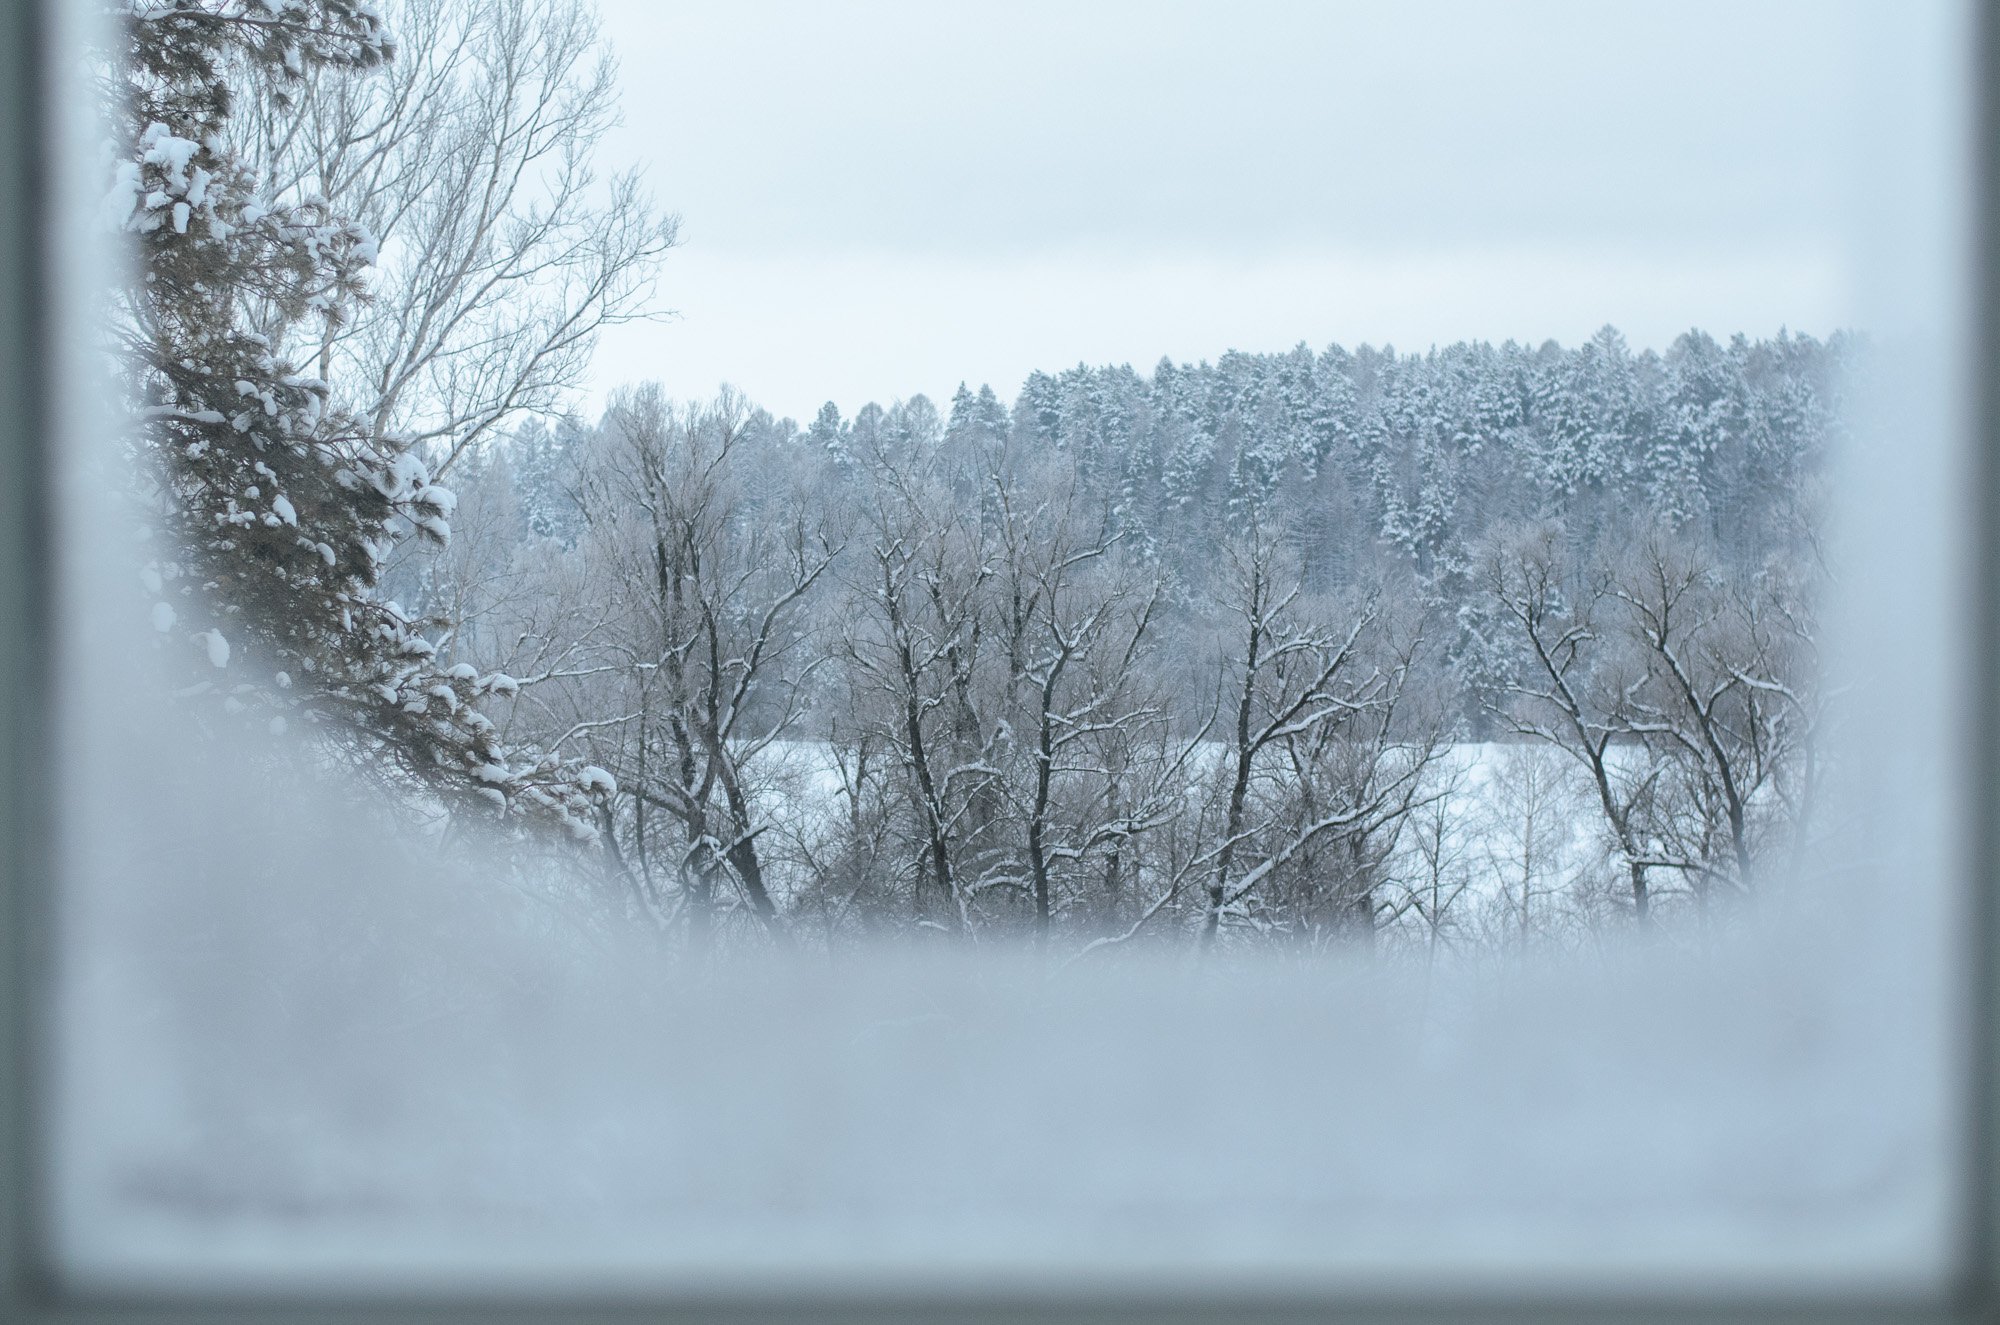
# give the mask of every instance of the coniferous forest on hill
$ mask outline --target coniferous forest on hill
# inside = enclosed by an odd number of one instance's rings
[[[1498,526],[1526,520],[1560,521],[1572,552],[1590,556],[1654,522],[1707,544],[1733,567],[1746,570],[1797,552],[1817,525],[1822,469],[1843,417],[1842,385],[1857,350],[1852,336],[1717,340],[1692,330],[1662,353],[1632,352],[1611,326],[1580,347],[1458,344],[1415,356],[1369,347],[1226,355],[1215,365],[1160,362],[1148,377],[1125,366],[1032,374],[1008,406],[988,387],[959,386],[943,410],[926,397],[861,407],[850,420],[831,401],[804,427],[736,401],[748,441],[768,463],[847,488],[872,458],[935,453],[961,486],[1004,457],[1008,464],[1065,464],[1112,529],[1187,586],[1200,581],[1213,549],[1260,512],[1277,518],[1297,541],[1308,583],[1325,590],[1401,573],[1428,605],[1466,608],[1475,549]],[[520,512],[522,531],[569,540],[582,525],[566,464],[590,428],[572,417],[553,427],[534,421],[487,457]]]

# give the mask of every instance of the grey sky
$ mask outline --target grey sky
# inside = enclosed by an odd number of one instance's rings
[[[644,163],[660,199],[683,214],[685,245],[669,260],[661,298],[676,320],[617,331],[600,351],[596,388],[650,376],[689,396],[728,380],[777,412],[805,416],[830,397],[843,407],[988,380],[1009,399],[1027,371],[1087,361],[1153,361],[1339,340],[1417,348],[1464,337],[1577,340],[1609,320],[1640,344],[1662,344],[1689,325],[1767,335],[1784,325],[1821,334],[1850,318],[1851,138],[1861,23],[1847,4],[840,4],[601,2],[621,63],[626,124],[607,145],[607,161]]]

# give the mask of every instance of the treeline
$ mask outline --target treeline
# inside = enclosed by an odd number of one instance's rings
[[[653,387],[621,393],[598,424],[527,429],[461,467],[459,536],[446,556],[407,571],[409,598],[452,626],[445,654],[498,661],[522,686],[507,738],[605,768],[618,787],[601,808],[604,869],[629,906],[704,944],[720,923],[788,942],[898,931],[1035,933],[1076,948],[1144,939],[1334,943],[1391,932],[1439,941],[1539,913],[1566,933],[1738,895],[1806,849],[1819,717],[1814,611],[1822,579],[1812,495],[1832,441],[1850,340],[1681,338],[1666,355],[1631,355],[1609,330],[1579,349],[1460,346],[1414,358],[1373,351],[1226,357],[1219,365],[1034,375],[1010,410],[989,390],[960,390],[946,413],[921,398],[795,426],[728,395],[710,405],[675,404]],[[1527,778],[1540,838],[1492,818]],[[1462,743],[1488,737],[1514,743],[1496,767],[1474,767]],[[1529,745],[1555,753],[1556,766],[1517,757]]]
[[[851,480],[867,457],[906,449],[972,457],[1006,444],[1018,453],[1067,455],[1093,500],[1109,503],[1115,528],[1191,583],[1208,563],[1205,548],[1239,530],[1249,510],[1277,510],[1295,530],[1310,579],[1325,588],[1362,582],[1405,568],[1430,592],[1462,591],[1471,552],[1498,521],[1561,519],[1578,553],[1590,554],[1638,513],[1652,514],[1709,542],[1735,566],[1747,569],[1811,536],[1821,473],[1843,417],[1842,389],[1857,350],[1851,335],[1716,339],[1691,330],[1662,352],[1633,352],[1609,326],[1581,346],[1460,343],[1415,356],[1367,346],[1261,355],[1229,352],[1214,364],[1178,365],[1163,359],[1149,378],[1123,366],[1032,373],[1009,408],[988,386],[958,389],[942,413],[927,397],[861,407],[850,420],[830,401],[806,427],[753,413],[745,427],[775,453],[831,458],[834,481]],[[587,429],[572,419],[552,430],[533,424],[513,442],[523,507],[538,533],[574,534],[559,453]]]
[[[1285,527],[1308,587],[1321,592],[1394,584],[1438,618],[1433,631],[1465,674],[1460,733],[1492,736],[1487,608],[1474,578],[1477,551],[1498,526],[1530,519],[1560,522],[1568,556],[1587,562],[1623,545],[1637,523],[1659,522],[1698,542],[1742,576],[1810,549],[1818,533],[1824,466],[1843,419],[1842,388],[1857,350],[1852,336],[1717,340],[1693,330],[1661,353],[1632,353],[1608,326],[1581,347],[1460,344],[1414,356],[1370,348],[1226,355],[1214,365],[1161,363],[1149,379],[1122,367],[1031,374],[1010,409],[989,389],[960,387],[943,413],[923,395],[885,407],[869,402],[848,419],[830,402],[807,427],[750,410],[742,423],[747,445],[773,473],[810,472],[823,490],[851,490],[881,457],[934,453],[961,472],[954,496],[967,499],[997,453],[1027,466],[1059,459],[1120,545],[1161,568],[1172,605],[1189,606],[1216,565],[1214,551],[1241,531],[1253,511]],[[533,423],[488,460],[504,469],[527,532],[572,541],[580,527],[565,452],[591,430],[573,418],[552,429]]]

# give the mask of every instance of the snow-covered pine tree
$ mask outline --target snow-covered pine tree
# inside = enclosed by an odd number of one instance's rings
[[[605,777],[530,750],[507,750],[479,702],[517,689],[514,679],[462,665],[442,670],[418,623],[375,591],[387,553],[401,536],[447,540],[455,501],[407,447],[368,434],[329,405],[329,384],[284,358],[250,323],[253,308],[297,326],[337,328],[364,290],[375,241],[324,198],[275,206],[227,145],[229,117],[247,97],[279,98],[311,69],[365,71],[392,58],[395,45],[368,0],[134,0],[109,7],[121,39],[102,64],[112,172],[103,221],[129,238],[137,255],[114,299],[110,347],[134,417],[130,448],[157,550],[142,575],[170,664],[186,673],[178,692],[211,703],[206,720],[254,722],[282,732],[293,719],[351,756],[451,805],[558,821],[586,839]]]
[[[591,430],[575,414],[565,414],[552,429],[539,419],[532,419],[511,438],[526,529],[536,537],[554,540],[566,548],[573,547],[582,531],[583,520],[574,491],[576,460]]]
[[[805,435],[813,454],[831,461],[838,472],[846,472],[854,463],[848,429],[836,404],[828,400],[821,407]]]
[[[1055,378],[1041,371],[1034,371],[1026,379],[1017,398],[1013,414],[1013,420],[1024,441],[1031,439],[1045,445],[1053,443],[1062,419],[1062,391]]]
[[[1011,425],[1009,415],[989,385],[982,385],[976,396],[962,381],[953,396],[944,434],[945,445],[956,455],[976,459],[979,465],[990,471],[1006,444]]]

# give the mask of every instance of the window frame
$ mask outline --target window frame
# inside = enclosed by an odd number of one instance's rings
[[[65,1290],[54,1270],[41,1217],[49,1177],[35,1142],[52,1041],[42,996],[52,944],[53,796],[44,769],[53,750],[48,714],[56,680],[50,663],[57,560],[52,551],[50,438],[55,417],[51,346],[61,328],[53,270],[51,59],[57,52],[57,0],[0,0],[0,742],[0,1061],[0,1318],[36,1322],[133,1321],[600,1321],[659,1320],[942,1321],[1053,1320],[1264,1321],[1313,1319],[1594,1321],[2000,1320],[2000,1002],[2000,685],[1981,686],[1973,721],[1977,822],[1965,825],[1972,923],[1968,941],[1969,1136],[1964,1138],[1968,1202],[1962,1223],[1961,1279],[1943,1301],[1732,1299],[1700,1297],[1646,1298],[1574,1294],[1504,1300],[1480,1296],[1314,1299],[971,1298],[650,1300],[601,1295],[505,1300],[473,1293],[449,1300],[373,1295],[149,1300],[80,1296]],[[1983,677],[2000,677],[2000,3],[1985,3],[1974,14],[1972,227],[1975,309],[1973,433],[1977,479],[1974,641]]]

